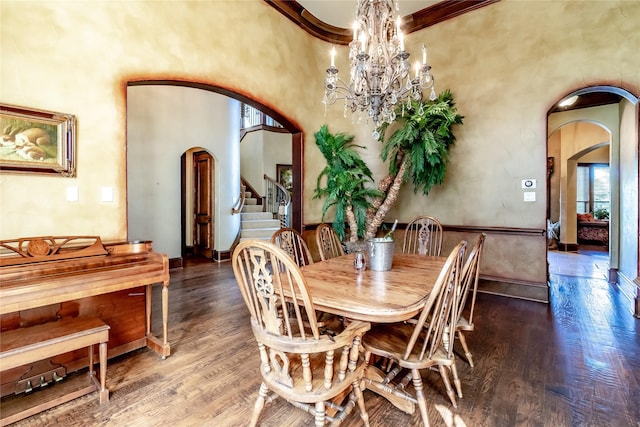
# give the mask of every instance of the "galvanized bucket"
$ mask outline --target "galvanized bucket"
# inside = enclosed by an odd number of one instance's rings
[[[391,269],[394,250],[394,242],[395,241],[383,238],[366,239],[367,250],[369,259],[369,265],[372,271],[387,271]]]

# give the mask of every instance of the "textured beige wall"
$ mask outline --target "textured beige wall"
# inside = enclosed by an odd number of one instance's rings
[[[637,94],[640,83],[640,59],[633,53],[640,44],[640,34],[635,27],[640,19],[640,2],[543,2],[506,0],[409,36],[409,49],[414,51],[423,42],[427,44],[438,89],[452,88],[460,111],[465,117],[465,123],[456,133],[458,139],[452,154],[451,163],[444,186],[433,190],[427,199],[415,197],[410,199],[411,188],[405,189],[406,201],[392,213],[402,218],[426,211],[439,217],[448,224],[482,225],[545,228],[546,126],[548,109],[568,91],[593,84],[625,85]],[[521,179],[534,178],[539,182],[536,203],[523,203]]]
[[[578,159],[579,163],[609,163],[610,151],[609,146],[603,146],[588,153]]]
[[[222,86],[256,99],[282,112],[305,129],[319,128],[321,79],[305,81],[310,69],[315,70],[315,54],[320,44],[261,1],[129,1],[125,2],[93,1],[4,1],[0,2],[1,102],[75,114],[78,119],[78,177],[74,178],[5,175],[0,176],[0,193],[2,197],[0,238],[48,234],[99,234],[106,240],[126,239],[126,81],[148,79],[178,79]],[[115,188],[115,203],[99,203],[100,189],[103,185]],[[80,195],[79,203],[65,202],[66,186],[78,186]],[[317,96],[302,96],[308,90]]]
[[[348,131],[357,135],[358,142],[368,144],[369,131],[342,118],[341,106],[330,107],[324,115],[322,103],[322,78],[328,62],[329,44],[315,40],[260,1],[133,1],[1,1],[0,6],[0,46],[2,65],[0,72],[0,101],[78,115],[78,177],[73,179],[30,176],[2,175],[0,181],[1,238],[43,234],[100,234],[108,240],[126,238],[125,82],[140,79],[182,79],[226,87],[266,103],[298,124],[305,132],[304,223],[319,222],[322,202],[311,198],[316,177],[324,165],[312,135],[325,122],[333,132]],[[466,124],[459,129],[446,183],[425,198],[406,188],[399,203],[390,215],[404,221],[420,212],[438,216],[447,224],[545,228],[544,189],[538,186],[536,203],[523,203],[520,183],[525,177],[544,182],[546,163],[546,114],[551,105],[572,90],[597,83],[621,86],[640,94],[640,58],[636,53],[640,42],[640,2],[624,1],[567,2],[503,1],[406,36],[407,50],[415,52],[426,42],[438,90],[452,89]],[[543,237],[537,246],[510,244],[513,249],[495,264],[506,266],[502,273],[541,283],[547,279]],[[116,202],[105,205],[98,201],[101,186],[115,187]],[[79,186],[80,202],[64,202],[65,187]],[[339,47],[336,65],[346,72],[346,47]],[[367,156],[377,159],[377,144],[371,143]]]

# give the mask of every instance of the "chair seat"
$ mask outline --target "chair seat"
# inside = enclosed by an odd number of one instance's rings
[[[409,369],[426,369],[444,362],[450,359],[447,354],[444,348],[438,348],[435,352],[432,358],[424,358],[420,361],[419,352],[424,343],[423,336],[419,337],[414,347],[414,351],[405,360],[403,357],[409,340],[416,325],[409,323],[397,323],[395,324],[382,324],[373,326],[371,330],[364,335],[363,342],[363,347],[372,353],[392,360],[402,367]]]

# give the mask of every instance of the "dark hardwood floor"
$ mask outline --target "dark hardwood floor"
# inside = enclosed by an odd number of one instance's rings
[[[476,364],[473,369],[460,359],[457,363],[465,397],[458,401],[457,410],[451,407],[437,372],[424,373],[431,426],[640,426],[640,321],[619,306],[620,294],[603,279],[574,277],[552,274],[551,304],[544,304],[490,295],[479,295],[476,316],[477,330],[467,336]],[[163,361],[150,350],[142,349],[110,361],[106,380],[112,396],[108,404],[100,406],[94,394],[83,397],[22,421],[17,426],[240,426],[248,424],[260,383],[257,346],[250,330],[247,312],[234,280],[230,264],[188,261],[185,268],[171,272],[169,336],[173,354]],[[411,426],[420,424],[419,414],[406,415],[367,389],[365,398],[372,426]],[[262,426],[312,426],[314,418],[280,399],[265,407],[260,421]],[[362,425],[358,413],[354,409],[343,425],[350,426]]]
[[[549,274],[586,278],[607,279],[609,266],[609,253],[606,247],[600,246],[594,246],[580,245],[579,252],[569,252],[554,250],[548,251]]]

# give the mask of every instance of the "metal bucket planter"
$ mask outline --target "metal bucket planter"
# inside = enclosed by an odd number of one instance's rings
[[[383,238],[374,238],[366,240],[367,251],[371,270],[378,271],[386,271],[391,270],[394,250],[394,242],[395,241]]]

